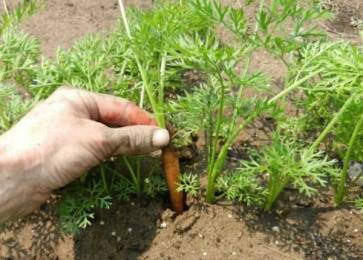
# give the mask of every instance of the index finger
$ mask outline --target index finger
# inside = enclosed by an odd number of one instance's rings
[[[61,94],[71,99],[77,106],[79,108],[85,112],[90,119],[109,125],[116,126],[148,125],[157,125],[156,121],[152,115],[138,106],[133,102],[117,97],[111,95],[95,93],[80,89],[66,87],[61,89]]]
[[[157,125],[156,121],[152,115],[146,111],[142,109],[134,103],[130,101],[110,95],[103,94],[87,93],[92,96],[94,103],[98,110],[97,121],[110,125],[120,126],[143,125]]]

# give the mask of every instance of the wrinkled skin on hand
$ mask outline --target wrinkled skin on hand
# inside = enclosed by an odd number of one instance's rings
[[[86,171],[112,156],[124,154],[133,154],[148,153],[167,145],[169,141],[168,131],[156,127],[155,120],[146,112],[129,101],[107,95],[97,94],[74,88],[62,87],[57,90],[46,100],[39,104],[11,129],[0,137],[0,222],[32,212],[48,199],[52,190],[60,188],[78,178]]]

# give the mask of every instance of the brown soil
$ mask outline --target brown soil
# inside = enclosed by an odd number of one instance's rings
[[[333,18],[328,21],[324,23],[328,32],[335,34],[341,37],[351,38],[356,40],[359,39],[359,30],[363,30],[363,2],[360,0],[323,0],[322,2],[323,8],[327,9],[333,13]]]
[[[336,209],[329,207],[328,200],[323,197],[314,201],[299,200],[292,190],[285,193],[283,200],[277,207],[275,212],[270,214],[251,210],[244,207],[229,204],[209,205],[202,203],[193,204],[187,212],[177,217],[158,200],[141,204],[137,200],[126,204],[115,204],[110,211],[97,212],[92,226],[73,237],[62,235],[56,227],[51,208],[47,208],[10,227],[1,236],[0,256],[9,259],[156,259],[315,259],[361,259],[363,255],[363,217],[357,210],[348,208]]]
[[[23,23],[22,28],[41,41],[41,48],[44,55],[50,57],[54,57],[58,48],[70,48],[76,40],[88,34],[95,33],[104,33],[110,30],[117,20],[120,15],[120,11],[116,0],[95,0],[91,1],[87,0],[48,0],[43,8]],[[125,4],[131,4],[140,8],[145,8],[150,6],[151,0],[125,0]]]
[[[346,208],[334,209],[330,200],[331,194],[324,195],[312,201],[300,200],[294,191],[286,191],[275,212],[268,214],[243,207],[229,204],[208,205],[201,202],[191,205],[186,213],[177,217],[168,209],[164,201],[158,200],[143,202],[115,203],[111,210],[97,212],[92,226],[74,236],[64,235],[57,228],[52,206],[45,205],[40,212],[34,214],[9,226],[0,235],[0,259],[277,259],[363,259],[363,215],[354,209]],[[40,40],[44,56],[54,57],[58,47],[68,48],[79,38],[88,33],[106,32],[114,25],[119,14],[116,0],[47,0],[44,8],[24,23],[22,27]],[[264,52],[253,59],[253,68],[259,68],[276,77],[276,86],[284,71],[283,67]],[[267,124],[261,123],[238,140],[242,143],[258,147],[269,138],[263,129]],[[232,157],[242,158],[245,150],[241,145],[230,151]],[[150,1],[127,1],[143,8],[150,6]],[[339,22],[335,27],[334,23],[328,24],[340,32],[354,32],[339,28]],[[224,1],[229,4],[233,2],[239,4],[244,1]],[[361,1],[346,1],[347,5]],[[263,139],[256,142],[255,134]]]

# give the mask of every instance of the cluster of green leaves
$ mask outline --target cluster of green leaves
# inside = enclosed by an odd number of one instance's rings
[[[358,198],[360,199],[356,199],[355,201],[355,205],[362,213],[363,211],[363,198]]]
[[[32,105],[37,98],[31,100],[27,99],[29,95],[27,87],[32,81],[36,73],[38,66],[38,60],[40,56],[40,48],[38,43],[35,39],[30,37],[26,34],[21,32],[14,28],[10,28],[2,33],[0,41],[0,83],[0,133],[5,132],[15,123],[32,107]]]
[[[178,189],[179,192],[184,192],[194,197],[196,197],[200,195],[200,185],[199,176],[195,174],[191,173],[185,173],[181,175],[180,182]]]
[[[321,55],[317,58],[313,58],[319,50],[329,43],[321,43],[308,46],[303,53],[302,62],[298,65],[302,67],[307,60],[311,60],[309,66],[311,70],[309,73],[317,74],[317,76],[312,78],[300,88],[303,89],[306,96],[302,103],[303,107],[306,111],[305,120],[309,128],[320,132],[334,119],[336,114],[344,107],[344,111],[340,113],[334,126],[330,129],[330,133],[335,137],[332,140],[332,148],[342,157],[351,136],[351,132],[346,130],[352,127],[362,114],[363,108],[362,98],[363,94],[363,53],[359,48],[348,43],[341,42],[328,49]],[[352,159],[359,161],[363,161],[363,142],[362,138],[358,138],[353,152]],[[363,129],[360,129],[360,135],[363,136]],[[343,105],[350,101],[347,107]]]
[[[61,200],[58,204],[57,211],[62,229],[69,233],[73,233],[80,228],[85,228],[91,224],[91,222],[95,215],[94,210],[98,208],[105,209],[109,209],[111,205],[111,196],[108,195],[101,182],[94,180],[79,181],[67,187],[63,191]]]
[[[12,28],[4,29],[0,43],[0,81],[25,87],[33,98],[26,102],[10,88],[1,86],[0,93],[0,132],[6,131],[36,100],[49,96],[60,85],[71,85],[97,92],[108,93],[130,99],[154,113],[160,126],[165,127],[168,120],[178,129],[172,142],[180,147],[190,143],[194,134],[202,134],[205,139],[206,174],[208,178],[206,195],[209,202],[214,202],[217,194],[248,205],[260,205],[269,211],[285,187],[292,186],[307,197],[315,193],[318,186],[326,186],[327,176],[337,176],[337,168],[334,162],[315,149],[328,133],[333,137],[332,148],[338,155],[346,157],[340,179],[342,184],[350,159],[362,160],[363,130],[358,123],[362,117],[362,54],[360,49],[349,44],[322,42],[313,22],[327,14],[316,8],[313,1],[281,0],[260,1],[260,6],[252,23],[243,9],[223,5],[218,1],[196,0],[179,1],[163,1],[148,11],[129,10],[115,30],[106,37],[88,36],[80,40],[70,50],[59,50],[54,60],[40,59],[39,45],[36,40]],[[109,208],[113,194],[123,200],[144,194],[153,197],[166,191],[165,181],[150,168],[147,175],[142,168],[143,160],[139,158],[121,158],[93,170],[81,180],[65,189],[59,211],[65,224],[71,230],[89,225],[96,207]],[[274,119],[277,126],[272,144],[247,161],[242,161],[239,169],[223,174],[229,150],[246,127],[257,118],[267,116]],[[269,82],[269,76],[259,72],[251,72],[250,63],[256,52],[262,47],[285,64],[288,70],[284,83],[285,89],[269,100],[263,98],[273,91]],[[305,110],[303,115],[295,120],[289,119],[275,102],[298,88],[305,94],[296,104]],[[179,190],[196,196],[201,193],[198,175],[185,174],[181,177]],[[228,29],[236,38],[229,44],[224,43],[217,34],[220,27]],[[321,133],[311,148],[298,140],[310,133]],[[196,84],[189,85],[184,76],[187,71],[199,77]],[[120,174],[119,166],[123,167],[125,174]],[[355,131],[350,131],[352,124],[356,125]]]
[[[309,42],[317,38],[325,37],[318,28],[316,21],[327,18],[330,14],[320,8],[316,1],[306,1],[302,2],[297,0],[286,0],[258,1],[259,7],[255,16],[254,22],[249,22],[246,14],[243,9],[222,5],[219,1],[197,0],[193,0],[188,3],[206,19],[220,24],[225,28],[229,30],[240,40],[239,44],[247,44],[256,49],[261,47],[288,66],[292,62],[293,56],[297,56],[301,49]],[[250,4],[257,1],[246,1]]]
[[[185,129],[189,132],[203,131],[206,141],[207,173],[208,177],[207,194],[207,201],[213,202],[215,198],[215,189],[216,181],[223,171],[228,149],[232,146],[238,136],[248,124],[263,114],[276,117],[275,101],[285,95],[305,80],[299,73],[291,82],[288,77],[285,83],[289,87],[267,102],[257,94],[267,90],[263,86],[268,86],[266,77],[260,73],[250,73],[249,64],[255,51],[262,47],[278,58],[288,67],[295,62],[294,56],[299,59],[299,53],[309,40],[320,36],[315,27],[311,27],[307,23],[327,15],[319,9],[313,8],[313,2],[303,5],[296,0],[272,1],[268,4],[261,0],[254,24],[249,23],[244,10],[222,5],[219,1],[194,0],[196,1],[186,1],[190,8],[211,23],[211,29],[205,35],[198,34],[183,38],[179,41],[178,54],[188,57],[181,60],[180,64],[186,68],[192,68],[207,75],[202,84],[196,90],[181,97],[171,105],[170,111],[175,111],[174,122],[180,129]],[[225,46],[215,34],[218,25],[226,28],[233,32],[237,40],[241,40],[238,45]],[[244,98],[244,93],[246,89],[254,91],[255,97]],[[236,70],[237,64],[243,60],[243,72]],[[243,123],[239,123],[240,118],[243,118]],[[289,55],[289,60],[284,59]]]
[[[80,228],[85,228],[90,225],[95,216],[95,209],[108,209],[111,205],[115,197],[121,202],[128,201],[132,198],[141,198],[147,196],[154,198],[159,195],[165,194],[167,190],[165,179],[158,172],[151,169],[141,172],[141,164],[143,158],[139,157],[133,160],[129,158],[124,157],[113,161],[107,162],[88,172],[79,180],[67,186],[60,192],[61,198],[57,205],[57,210],[61,227],[67,232],[73,233]],[[148,165],[152,164],[148,161]],[[144,172],[148,172],[147,176]]]
[[[252,168],[245,162],[241,162],[241,167],[233,171],[223,175],[218,178],[216,186],[217,192],[223,196],[228,200],[234,201],[245,204],[248,206],[259,206],[263,205],[266,196],[266,192],[262,185],[261,181],[257,177],[259,173]]]
[[[34,103],[34,100],[25,100],[15,91],[15,87],[11,85],[7,85],[0,83],[0,135],[6,131],[20,119],[26,112],[30,110]]]
[[[309,73],[314,74],[310,79],[300,86],[306,98],[302,99],[301,106],[306,112],[301,120],[305,122],[306,126],[310,133],[319,133],[315,141],[312,145],[313,150],[318,148],[319,144],[329,136],[326,149],[343,159],[343,169],[336,186],[336,192],[335,201],[338,205],[342,203],[348,186],[347,181],[348,171],[351,159],[359,162],[363,161],[363,83],[363,54],[360,48],[349,43],[339,42],[334,44],[328,43],[323,43],[308,45],[302,53],[302,57],[301,62],[296,66],[300,67],[305,66],[309,60]],[[326,49],[321,53],[320,49]],[[322,54],[317,56],[318,51]],[[327,44],[331,47],[326,48]]]
[[[5,11],[0,15],[0,35],[8,28],[14,26],[18,24],[25,18],[34,14],[37,9],[39,4],[38,5],[37,0],[24,0],[20,1],[16,7],[12,10],[8,10],[7,5],[7,1],[5,0],[3,2]]]
[[[335,176],[337,169],[335,160],[330,160],[320,152],[315,152],[308,148],[301,147],[300,145],[288,140],[284,140],[281,136],[275,134],[271,146],[265,148],[261,154],[257,158],[244,162],[245,170],[264,175],[267,181],[266,188],[266,200],[264,204],[265,210],[270,210],[283,189],[290,185],[301,193],[309,197],[313,195],[317,191],[316,186],[325,186],[327,181],[327,176]]]
[[[18,31],[18,30],[12,28],[3,32],[0,42],[0,82],[8,81],[12,81],[22,86],[28,86],[31,82],[35,75],[38,65],[38,60],[40,56],[40,50],[39,43],[34,38],[30,37],[26,34]]]
[[[12,10],[7,10],[0,16],[0,106],[0,133],[5,132],[15,123],[32,107],[34,100],[25,99],[24,95],[28,96],[27,86],[31,83],[38,67],[38,63],[40,56],[40,47],[38,41],[24,33],[20,31],[16,28],[17,24],[26,17],[34,13],[36,9],[36,2],[23,0]]]

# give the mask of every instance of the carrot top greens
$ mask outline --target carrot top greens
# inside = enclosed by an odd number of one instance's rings
[[[179,1],[158,1],[150,10],[122,9],[120,20],[115,29],[106,36],[90,35],[76,42],[72,48],[59,51],[54,59],[42,58],[38,41],[19,30],[16,26],[22,18],[35,12],[35,1],[23,1],[16,10],[2,15],[0,21],[0,133],[6,132],[37,101],[45,98],[61,85],[71,85],[93,91],[112,94],[131,100],[155,114],[159,126],[166,127],[168,121],[176,129],[171,145],[180,149],[190,146],[199,138],[201,145],[199,151],[200,166],[181,176],[178,190],[197,196],[204,196],[210,204],[220,199],[232,200],[269,211],[286,187],[294,189],[303,196],[313,196],[321,187],[334,186],[336,205],[343,203],[352,182],[347,175],[351,161],[363,162],[363,56],[361,47],[342,41],[331,41],[314,24],[328,16],[315,1],[282,0],[262,1],[247,1],[243,7],[224,6],[218,1],[196,0]],[[127,200],[132,197],[165,195],[166,185],[157,159],[147,156],[115,158],[86,173],[83,178],[61,191],[63,197],[58,209],[65,227],[71,231],[90,225],[95,207],[109,208],[113,199]],[[248,135],[257,123],[267,121],[270,125],[266,142],[258,148],[251,145],[240,156],[236,165],[230,163],[236,160],[231,151],[242,146],[242,137]],[[287,71],[277,82],[275,76],[255,65],[255,59],[262,51],[267,53]],[[255,16],[248,16],[247,5],[255,5]],[[202,186],[198,178],[207,175],[206,185]]]

